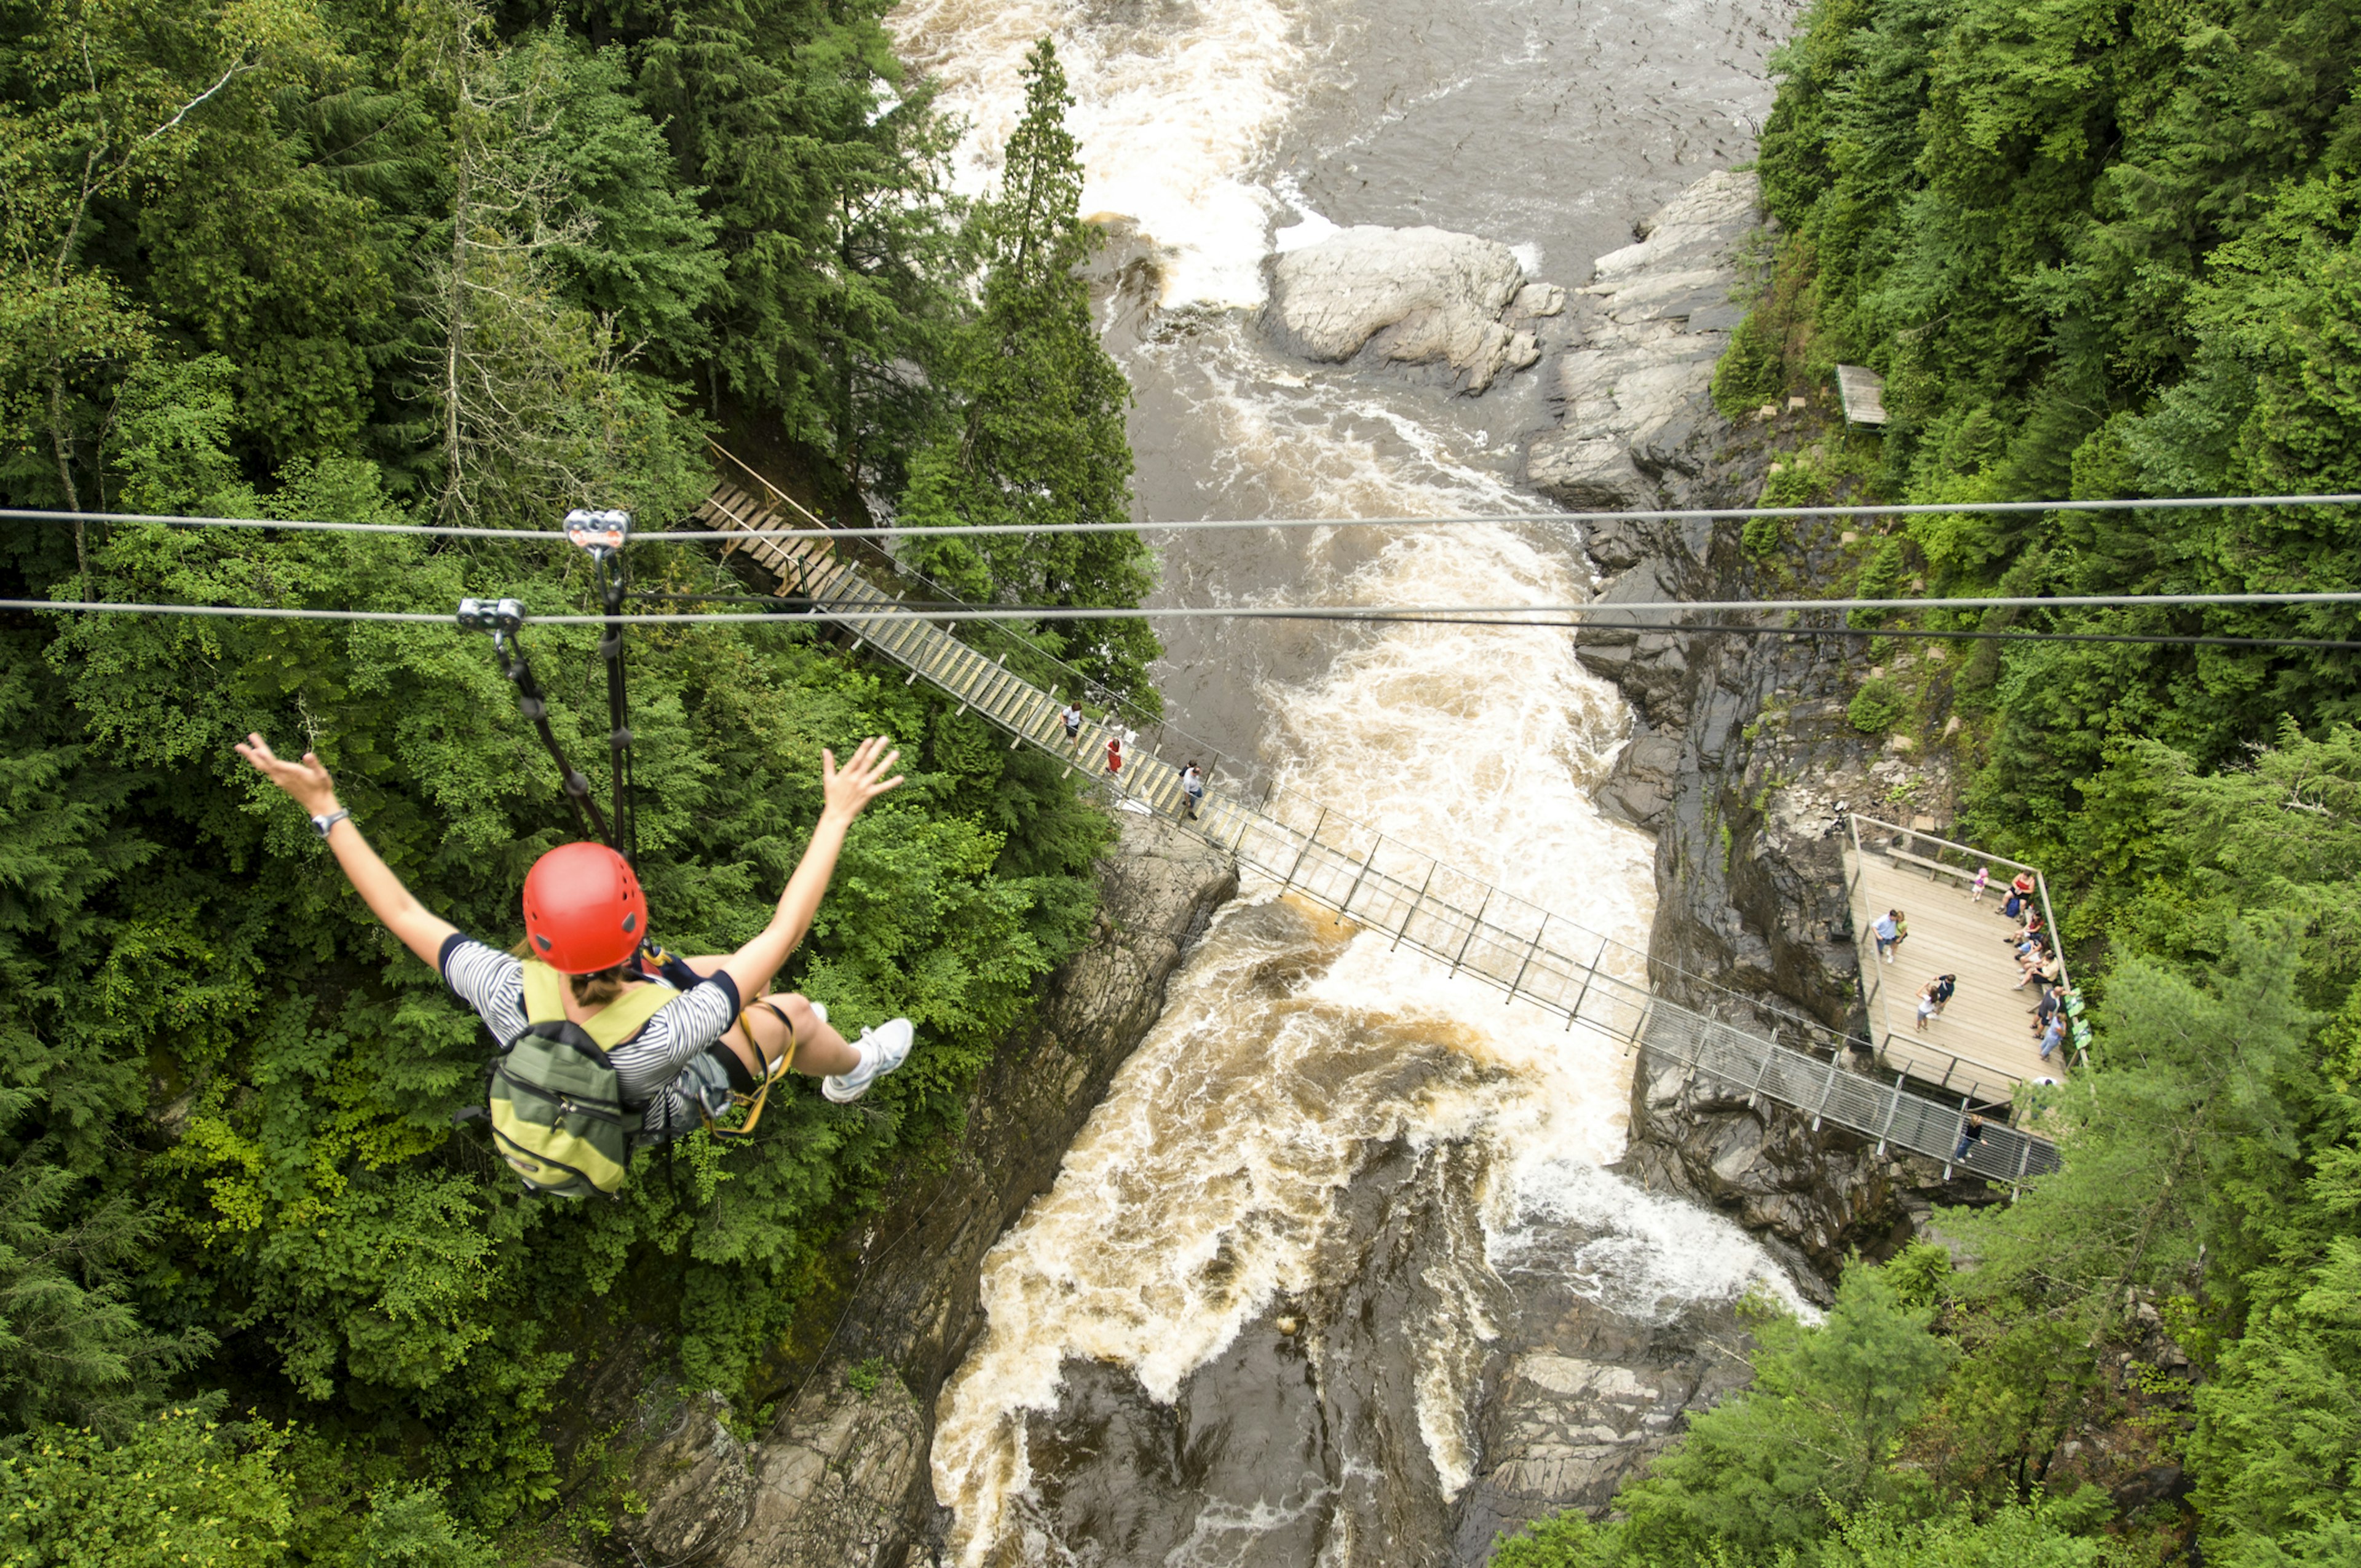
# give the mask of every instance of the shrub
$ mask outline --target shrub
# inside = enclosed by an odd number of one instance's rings
[[[1883,677],[1875,677],[1864,682],[1848,707],[1847,717],[1856,729],[1872,736],[1883,736],[1895,729],[1908,715],[1907,696],[1895,683]]]

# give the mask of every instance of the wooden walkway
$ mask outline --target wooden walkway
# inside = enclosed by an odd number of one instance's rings
[[[1548,1013],[1745,1090],[1896,1145],[1949,1160],[1965,1115],[1961,1108],[1845,1069],[1840,1050],[1823,1057],[1783,1046],[1653,997],[1646,985],[1647,958],[1301,796],[1269,790],[1252,802],[1211,779],[1201,808],[1190,813],[1174,763],[1127,740],[1121,774],[1109,777],[1103,763],[1111,726],[1087,718],[1077,741],[1067,740],[1060,716],[1063,702],[952,635],[956,610],[936,620],[912,613],[818,541],[750,537],[729,543],[779,580],[779,593],[809,597],[813,611],[1011,734],[1011,749],[1028,743],[1083,772],[1122,808],[1157,815],[1224,848],[1240,864],[1400,947],[1406,945]],[[747,470],[759,491],[724,483],[698,515],[709,528],[740,532],[818,526],[816,520]],[[2056,1168],[2056,1150],[2046,1142],[1995,1126],[1961,1163],[1978,1174],[2005,1181]]]
[[[1862,367],[1840,365],[1836,367],[1840,401],[1848,423],[1867,426],[1884,426],[1888,422],[1883,401],[1883,379],[1873,372]]]
[[[1983,1104],[2007,1104],[2020,1083],[2066,1078],[2071,1044],[2041,1059],[2030,1025],[2038,993],[2030,984],[2019,991],[2011,938],[2016,927],[1999,912],[2009,877],[2023,870],[2036,877],[2037,907],[2049,921],[2046,883],[2038,870],[1886,822],[1854,816],[1844,850],[1849,894],[1873,1041],[1885,1065],[1947,1093],[1964,1094]],[[1927,982],[1946,972],[1956,976],[1956,992],[1942,1014],[1922,1030],[1916,1026],[1917,997]],[[1889,963],[1878,959],[1871,922],[1891,908],[1903,911],[1908,934]],[[1980,904],[1970,899],[1976,867],[1990,866],[1994,880]]]

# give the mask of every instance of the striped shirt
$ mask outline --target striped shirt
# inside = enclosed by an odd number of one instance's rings
[[[699,1112],[693,1085],[680,1081],[684,1068],[720,1038],[735,1021],[741,1010],[735,983],[727,974],[717,974],[694,986],[656,1014],[631,1039],[607,1052],[628,1102],[648,1102],[644,1125],[653,1134],[668,1124],[682,1132],[697,1124]],[[513,1039],[529,1025],[523,991],[523,962],[516,957],[456,933],[445,941],[438,966],[452,994],[473,1009],[502,1044]]]

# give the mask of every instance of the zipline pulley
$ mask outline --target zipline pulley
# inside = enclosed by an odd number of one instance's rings
[[[517,689],[521,713],[532,724],[556,765],[578,828],[611,847],[636,869],[636,820],[633,798],[622,610],[627,583],[622,550],[630,538],[631,521],[627,511],[576,510],[566,516],[566,537],[592,558],[606,620],[598,651],[607,668],[612,790],[611,813],[603,813],[590,795],[588,778],[571,765],[549,722],[547,703],[520,641],[527,613],[519,598],[463,598],[456,617],[462,629],[490,632],[502,674]]]
[[[610,727],[609,740],[614,834],[609,844],[636,870],[636,822],[631,784],[631,731],[629,725],[622,610],[627,585],[623,549],[630,537],[632,519],[627,510],[576,510],[567,513],[564,525],[568,541],[590,556],[595,568],[607,622],[598,648],[607,670]]]

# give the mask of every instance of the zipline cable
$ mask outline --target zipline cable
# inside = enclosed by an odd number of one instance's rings
[[[1477,620],[1423,613],[1413,616],[1378,616],[1367,619],[1389,624],[1477,625],[1652,632],[1706,632],[1771,636],[1874,638],[1890,637],[1977,641],[2017,640],[2361,650],[2361,640],[2120,633],[2062,632],[1836,626],[1766,626],[1720,622],[1684,623],[1622,621],[1592,619],[1517,621]],[[632,596],[638,599],[671,602],[772,602],[766,596],[737,594],[692,594],[647,592]],[[947,620],[957,620],[969,607],[962,601],[934,607],[902,602],[905,609],[931,609]]]
[[[1222,519],[1047,524],[966,524],[922,528],[895,525],[732,530],[673,530],[634,534],[635,543],[708,543],[752,538],[777,539],[938,537],[1172,532],[1271,528],[1438,527],[1510,523],[1583,523],[1602,521],[1779,519],[2035,514],[2050,511],[2098,512],[2361,504],[2361,492],[2304,495],[1918,503],[1852,503],[1819,506],[1673,509],[1614,511],[1545,510],[1436,517]],[[398,534],[484,539],[564,540],[566,532],[443,525],[95,513],[40,509],[0,509],[0,519],[89,522],[135,522],[182,527]]]
[[[814,607],[807,611],[534,615],[528,620],[538,625],[609,625],[751,624],[791,619],[851,625],[945,620],[1083,621],[1134,620],[1288,620],[1531,626],[1602,626],[1598,614],[1785,613],[1838,610],[1952,611],[2001,609],[2116,609],[2361,604],[2361,589],[2287,593],[2122,595],[1960,598],[1675,601],[1599,604],[1376,606],[966,607],[954,610]],[[0,598],[0,609],[53,612],[102,612],[412,623],[452,623],[453,616],[441,613]],[[1672,621],[1645,621],[1628,629],[1669,631],[1703,630],[1823,632],[1825,629],[1685,626]],[[1962,630],[1927,634],[1967,639],[1975,634]],[[1872,635],[1897,634],[1879,628]]]

